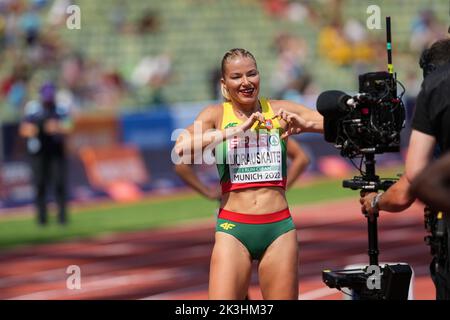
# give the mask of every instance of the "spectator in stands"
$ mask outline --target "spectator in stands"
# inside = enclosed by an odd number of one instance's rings
[[[172,78],[173,74],[172,57],[168,54],[162,54],[155,56],[148,56],[143,58],[137,65],[132,73],[131,80],[132,84],[138,87],[148,87],[153,94],[148,104],[164,104],[165,100],[162,91],[165,86],[168,85]]]
[[[64,59],[61,64],[60,77],[61,75],[61,88],[60,93],[63,97],[66,106],[70,106],[70,110],[77,112],[82,110],[87,105],[88,83],[86,68],[87,69],[84,55],[78,52],[73,52]]]
[[[320,55],[326,58],[336,64],[341,66],[343,65],[347,65],[352,62],[352,50],[349,42],[345,39],[340,22],[337,20],[325,27],[320,31],[318,43],[319,48],[318,49]]]
[[[311,83],[311,77],[307,71],[305,65],[306,65],[307,47],[304,40],[283,32],[275,38],[274,45],[278,55],[275,69],[272,76],[271,83],[274,94],[274,98],[285,99],[286,95],[292,96],[295,95],[298,100],[302,99],[299,97],[304,94],[306,87]]]
[[[52,27],[61,26],[65,24],[66,22],[67,15],[66,11],[69,6],[74,4],[74,0],[55,0],[52,5],[49,11],[47,16],[47,20]]]
[[[13,69],[10,75],[5,78],[1,83],[1,94],[6,100],[12,112],[18,114],[21,109],[24,105],[26,101],[27,95],[28,82],[30,77],[30,69],[26,63],[19,61],[14,64]]]
[[[128,7],[126,1],[122,0],[118,0],[111,9],[110,13],[109,14],[109,20],[111,24],[113,30],[116,32],[122,33],[126,31],[127,18],[128,12]]]
[[[149,33],[154,33],[158,31],[159,31],[160,24],[160,20],[159,13],[156,11],[150,9],[146,9],[140,18],[137,24],[137,30],[138,34],[142,34],[141,35]]]
[[[279,19],[286,19],[293,22],[302,22],[308,19],[311,23],[315,23],[316,15],[315,10],[311,6],[309,2],[305,1],[279,0],[266,0],[262,2],[264,11],[271,17]]]
[[[113,69],[111,70],[105,70],[100,73],[100,77],[96,82],[96,89],[93,95],[96,105],[100,108],[110,110],[108,111],[118,112],[120,108],[126,91],[126,85],[124,80],[122,76],[118,70]]]
[[[35,203],[38,223],[42,226],[46,225],[48,221],[47,212],[47,201],[48,189],[53,182],[55,185],[55,198],[58,209],[58,223],[64,226],[67,222],[67,210],[66,205],[67,201],[66,180],[67,168],[65,152],[65,138],[72,128],[68,110],[64,108],[56,103],[56,86],[52,83],[45,83],[40,90],[40,101],[30,101],[25,108],[25,114],[20,126],[19,131],[20,135],[27,139],[27,149],[30,157],[33,176],[33,181],[35,189]]]
[[[411,30],[410,46],[413,51],[420,53],[427,48],[433,43],[438,40],[445,38],[446,34],[446,27],[438,21],[434,11],[430,9],[421,10],[415,18],[412,25]]]
[[[287,0],[265,0],[264,3],[264,8],[267,14],[273,17],[275,17],[279,18],[284,17],[285,14],[288,9],[289,5],[289,1]]]
[[[42,22],[40,17],[38,13],[38,9],[34,6],[30,6],[26,12],[20,17],[20,22],[21,32],[23,33],[26,46],[31,47],[37,44],[40,33],[42,26]]]
[[[318,44],[319,46],[319,54],[339,66],[347,66],[356,63],[371,63],[375,57],[375,53],[371,46],[370,40],[365,30],[359,22],[351,19],[346,22],[346,25],[341,25],[340,18],[336,18],[331,24],[325,27],[320,31]]]

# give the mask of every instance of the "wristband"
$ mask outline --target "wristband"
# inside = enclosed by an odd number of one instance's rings
[[[377,194],[373,199],[371,203],[371,207],[374,211],[378,212],[379,210],[379,202],[381,197],[383,193],[384,192],[381,192]]]

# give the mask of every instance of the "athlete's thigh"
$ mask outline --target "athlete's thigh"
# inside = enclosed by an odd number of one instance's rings
[[[209,286],[209,299],[244,299],[247,293],[251,275],[252,263],[249,252],[240,241],[233,236],[222,232],[216,232],[215,239],[215,243],[212,254],[210,267]]]
[[[261,259],[259,266],[259,281],[264,299],[298,299],[298,245],[297,241],[296,230],[292,230],[277,238],[268,248]]]

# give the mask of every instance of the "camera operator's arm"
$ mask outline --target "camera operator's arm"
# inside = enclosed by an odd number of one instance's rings
[[[450,213],[450,186],[447,181],[450,181],[450,153],[447,153],[446,155],[435,162],[430,166],[424,169],[413,181],[411,185],[410,192],[415,196],[425,203],[426,203],[438,210],[442,210]]]
[[[414,202],[415,198],[410,192],[409,190],[411,182],[425,167],[429,163],[432,156],[436,141],[434,137],[416,130],[413,130],[411,136],[406,161],[405,173],[398,182],[397,182],[385,192],[377,196],[377,193],[371,193],[366,195],[359,200],[362,205],[362,211],[372,214],[380,210],[393,212],[397,212],[405,210]]]
[[[289,139],[287,143],[287,154],[291,161],[288,169],[287,178],[287,188],[289,189],[294,184],[297,179],[306,169],[310,162],[309,158],[299,144],[293,139]]]

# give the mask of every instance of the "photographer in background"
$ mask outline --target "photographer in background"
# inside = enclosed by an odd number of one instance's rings
[[[43,226],[47,224],[47,190],[53,180],[55,191],[55,198],[58,208],[58,220],[59,224],[63,225],[67,223],[66,212],[66,166],[65,143],[65,136],[70,132],[72,125],[68,112],[56,103],[56,88],[53,83],[47,82],[40,89],[40,101],[29,101],[25,108],[24,117],[20,125],[19,130],[20,135],[27,139],[27,149],[30,159],[33,176],[33,182],[35,190],[35,203],[37,211],[37,216],[39,225]]]
[[[408,208],[414,202],[415,197],[410,191],[410,185],[414,179],[431,161],[437,144],[441,152],[450,151],[450,97],[449,93],[450,83],[450,38],[436,42],[422,54],[420,65],[424,72],[424,78],[421,91],[418,96],[408,151],[406,159],[405,173],[398,182],[383,193],[370,193],[361,198],[362,210],[365,214],[373,215],[381,211],[399,212]],[[434,255],[430,268],[432,278],[436,287],[436,299],[450,299],[450,268],[448,258],[448,236],[450,227],[449,218],[450,212],[446,212],[442,220],[445,224],[445,230],[441,242],[447,249],[440,252],[445,252],[445,257]],[[432,248],[433,253],[437,251]]]

